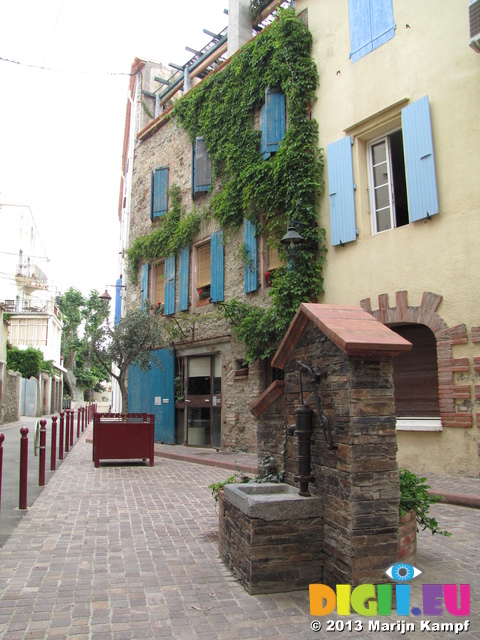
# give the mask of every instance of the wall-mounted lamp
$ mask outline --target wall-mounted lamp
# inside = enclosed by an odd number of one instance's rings
[[[103,301],[110,302],[112,298],[111,297],[106,289],[104,293],[100,295],[99,294],[99,299]]]
[[[288,228],[285,235],[280,241],[288,250],[293,249],[300,244],[304,242],[304,238],[299,234],[292,223]]]

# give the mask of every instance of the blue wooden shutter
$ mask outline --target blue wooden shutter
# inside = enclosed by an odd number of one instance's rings
[[[349,136],[339,140],[327,146],[329,193],[330,199],[331,239],[333,246],[356,240],[356,228],[354,194],[352,151],[352,140]]]
[[[164,315],[170,315],[175,313],[175,274],[176,260],[175,255],[165,258],[165,290]]]
[[[151,215],[151,219],[162,216],[168,211],[168,168],[159,168],[152,171]]]
[[[190,250],[188,245],[180,249],[179,256],[179,311],[184,311],[189,309],[189,283],[190,255]]]
[[[433,142],[428,95],[402,109],[402,129],[409,215],[409,221],[414,221],[426,218],[439,212],[439,208],[433,147]]]
[[[370,0],[349,0],[348,4],[349,8],[350,44],[350,55],[352,63],[368,53],[372,51],[372,38],[370,12]]]
[[[203,137],[197,137],[195,144],[194,180],[194,192],[208,191],[211,184],[211,161],[208,155],[204,139]]]
[[[244,244],[248,259],[245,260],[244,265],[244,290],[246,294],[257,290],[258,286],[257,263],[257,247],[256,224],[245,218],[244,223]]]
[[[115,304],[114,326],[116,326],[119,322],[121,315],[122,297],[121,299],[122,281],[122,277],[116,280]]]
[[[147,311],[145,307],[145,301],[149,296],[149,264],[147,263],[142,266],[141,271],[141,306],[142,310]]]
[[[395,25],[393,15],[393,5],[392,0],[349,0],[350,52],[351,61],[354,62],[394,37],[395,29]]]
[[[223,236],[223,231],[220,230],[212,234],[211,239],[211,280],[210,297],[213,302],[218,302],[224,300],[224,259]]]
[[[372,47],[374,50],[395,36],[395,27],[393,11],[393,4],[392,0],[371,0],[371,21],[372,43]]]
[[[284,94],[278,89],[267,89],[265,93],[265,102],[260,111],[260,120],[261,138],[260,153],[265,160],[274,152],[278,150],[279,146],[285,135],[286,110]]]

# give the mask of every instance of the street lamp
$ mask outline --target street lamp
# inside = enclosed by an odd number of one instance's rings
[[[291,223],[287,230],[286,235],[279,241],[289,250],[293,250],[299,245],[304,242],[304,238],[299,234],[295,228],[294,223]]]
[[[103,294],[99,295],[99,299],[103,301],[110,302],[112,298],[111,297],[107,290],[107,288]]]

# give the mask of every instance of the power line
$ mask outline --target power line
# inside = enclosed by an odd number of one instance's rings
[[[135,74],[123,72],[99,72],[92,71],[64,69],[54,68],[20,62],[15,60],[8,59],[0,56],[0,61],[9,63],[24,67],[45,71],[75,74],[81,75],[104,76],[127,76],[131,77],[135,75]]]

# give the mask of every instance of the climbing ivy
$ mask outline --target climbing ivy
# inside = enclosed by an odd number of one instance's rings
[[[304,24],[289,10],[281,11],[279,18],[234,56],[229,64],[221,73],[213,74],[175,104],[174,112],[188,132],[192,141],[198,136],[204,137],[213,168],[221,188],[214,193],[210,202],[211,214],[224,226],[238,228],[246,217],[254,220],[264,214],[270,243],[276,244],[287,258],[279,242],[286,230],[286,222],[293,219],[300,223],[300,230],[305,242],[294,258],[289,257],[289,267],[276,270],[269,293],[272,303],[268,310],[235,299],[222,307],[224,316],[233,324],[236,334],[246,345],[246,361],[271,357],[300,303],[316,297],[323,289],[321,266],[324,259],[324,231],[318,228],[316,217],[318,197],[322,189],[321,177],[323,168],[322,154],[318,147],[318,125],[309,116],[310,103],[314,100],[318,77],[314,62],[310,55],[312,39]],[[285,95],[288,123],[284,139],[278,151],[265,162],[259,154],[261,132],[255,124],[255,116],[264,101],[266,88],[280,88]]]
[[[138,270],[142,259],[149,260],[162,256],[170,256],[176,254],[183,247],[191,242],[199,230],[201,217],[194,207],[187,215],[182,205],[180,189],[176,184],[169,189],[170,203],[168,212],[162,217],[161,224],[155,231],[149,234],[136,238],[128,251],[129,277],[132,283],[136,284],[138,276]]]
[[[258,227],[258,232],[267,231],[270,244],[277,246],[288,263],[288,267],[277,269],[273,275],[270,291],[271,305],[267,309],[234,299],[222,307],[222,313],[233,325],[237,335],[246,345],[246,361],[269,357],[278,345],[300,303],[316,297],[323,290],[322,265],[324,258],[324,232],[318,228],[316,216],[319,195],[324,187],[321,181],[323,166],[322,154],[318,147],[318,125],[310,116],[310,106],[315,97],[318,78],[315,64],[310,55],[312,41],[311,34],[290,8],[279,12],[279,18],[238,52],[224,69],[207,77],[174,105],[173,113],[188,133],[193,144],[197,136],[203,136],[212,162],[212,194],[207,215],[214,217],[224,228],[239,229],[245,217],[253,221],[265,218],[264,227]],[[195,211],[187,224],[188,216],[180,216],[180,205],[177,200],[177,210],[165,215],[161,227],[152,234],[138,239],[129,251],[130,270],[135,279],[141,259],[173,254],[191,239],[198,228],[200,217]],[[265,99],[265,90],[279,87],[286,97],[287,125],[285,136],[277,152],[264,161],[259,153],[261,133],[255,119]],[[291,219],[300,223],[300,231],[305,241],[293,257],[287,256],[279,241]]]

